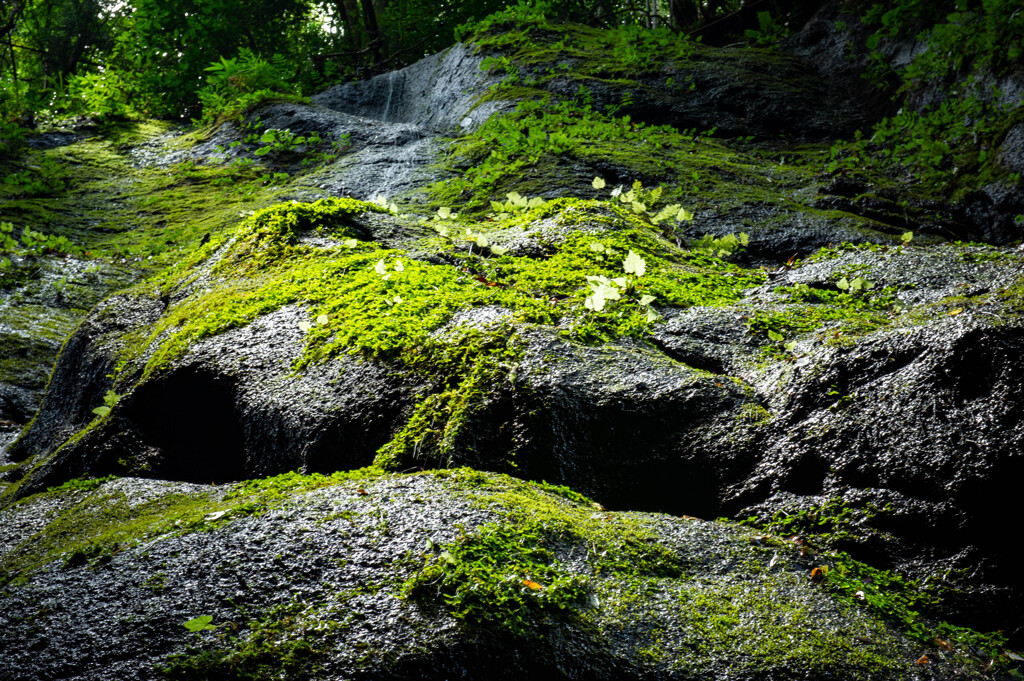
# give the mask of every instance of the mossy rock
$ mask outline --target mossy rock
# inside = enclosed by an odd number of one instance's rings
[[[253,483],[216,487],[130,480],[74,485],[24,500],[2,512],[0,565],[6,580],[2,639],[10,663],[28,675],[53,676],[72,664],[81,678],[178,679],[212,676],[254,678],[284,670],[293,679],[332,677],[433,678],[453,673],[504,678],[551,674],[593,679],[802,678],[825,675],[867,679],[982,678],[999,640],[923,618],[897,605],[891,611],[871,605],[913,596],[912,586],[889,581],[839,554],[812,554],[783,538],[693,518],[609,511],[564,488],[462,469],[428,474],[387,476],[371,470],[329,477],[288,475]],[[871,593],[865,602],[846,592],[852,584]],[[943,636],[941,643],[921,639],[921,631]],[[124,655],[145,645],[146,655]],[[876,587],[861,581],[870,573]]]

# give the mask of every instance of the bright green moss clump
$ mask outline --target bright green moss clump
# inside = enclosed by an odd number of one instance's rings
[[[563,488],[519,482],[507,477],[483,474],[467,469],[437,473],[485,507],[498,513],[501,519],[475,529],[445,547],[430,545],[421,565],[403,586],[404,596],[425,603],[439,601],[450,614],[468,624],[499,628],[520,636],[542,635],[544,622],[554,619],[577,619],[589,602],[591,576],[600,575],[620,579],[637,577],[682,578],[684,561],[658,542],[655,533],[625,515],[594,513],[602,507]],[[576,544],[587,546],[589,565],[585,574],[558,557],[559,549]]]
[[[520,351],[515,328],[544,324],[583,342],[602,342],[625,337],[644,338],[658,318],[654,306],[727,305],[741,299],[744,289],[762,283],[765,275],[673,247],[652,227],[619,206],[565,200],[547,208],[559,221],[570,222],[548,237],[540,236],[545,252],[532,257],[483,251],[471,256],[458,242],[443,241],[439,253],[444,261],[413,259],[408,253],[360,240],[368,235],[365,214],[386,212],[379,205],[339,198],[310,204],[282,204],[256,213],[241,226],[234,241],[218,250],[210,243],[191,260],[165,273],[154,285],[170,296],[194,286],[196,291],[168,309],[155,325],[135,331],[126,342],[121,366],[134,365],[145,357],[144,374],[160,371],[184,355],[192,343],[243,325],[286,305],[299,304],[308,310],[307,321],[300,324],[306,343],[295,370],[349,353],[385,360],[429,378],[431,385],[406,428],[382,454],[381,464],[398,465],[417,451],[433,452],[442,460],[469,414],[515,364]],[[585,305],[593,290],[589,276],[617,280],[620,297],[595,310]],[[500,311],[499,321],[481,325],[450,325],[457,314],[483,307]],[[626,273],[624,263],[631,253],[644,262],[642,274]],[[313,234],[328,238],[313,245],[303,238]],[[500,231],[491,233],[495,245],[503,239]],[[423,241],[438,249],[436,238]]]

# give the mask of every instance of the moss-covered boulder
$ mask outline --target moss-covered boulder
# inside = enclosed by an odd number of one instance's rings
[[[508,678],[559,671],[570,678],[966,678],[1014,667],[1001,638],[959,628],[1001,629],[1020,641],[1022,595],[1011,544],[995,520],[1012,514],[1014,484],[1024,471],[1024,263],[1012,195],[979,219],[977,188],[1020,184],[999,165],[982,167],[947,197],[934,190],[942,167],[901,178],[886,151],[887,122],[876,140],[821,141],[872,121],[841,88],[793,57],[755,50],[705,47],[666,32],[599,31],[504,13],[482,24],[474,40],[399,73],[336,88],[313,101],[271,101],[217,127],[123,141],[103,162],[132,181],[121,196],[132,226],[106,221],[140,282],[101,301],[66,339],[39,414],[3,454],[4,572],[11,611],[5,649],[32,650],[40,677],[64,674],[62,664],[130,678],[253,677],[412,678],[506,670]],[[68,657],[44,652],[32,618],[78,618],[95,631],[122,609],[132,617],[102,644],[67,643]],[[55,215],[60,204],[10,199],[21,215]],[[63,589],[79,596],[36,613],[32,604]],[[697,520],[729,515],[758,531]],[[91,234],[83,217],[67,228]]]
[[[370,471],[326,477],[289,475],[250,483],[212,487],[125,479],[63,488],[21,501],[0,513],[0,564],[6,583],[0,630],[8,678],[147,679],[244,678],[442,678],[452,675],[509,679],[533,676],[599,679],[799,679],[829,675],[868,679],[987,678],[983,672],[998,638],[987,638],[918,616],[916,587],[840,556],[815,554],[790,539],[697,519],[609,511],[570,490],[466,470],[387,477]]]
[[[885,507],[878,523],[897,528],[898,544],[885,552],[887,564],[915,565],[925,553],[938,552],[920,573],[961,572],[980,562],[986,569],[959,586],[994,604],[975,624],[1015,619],[999,602],[1015,603],[1010,552],[986,519],[1009,510],[1011,482],[1020,471],[1020,254],[965,245],[841,247],[770,272],[725,261],[731,242],[684,249],[665,239],[658,225],[620,202],[554,200],[499,222],[413,221],[374,204],[345,199],[280,205],[254,214],[229,242],[212,241],[165,275],[105,301],[73,335],[58,366],[44,410],[9,453],[27,472],[20,495],[82,475],[126,474],[216,483],[299,469],[326,472],[375,464],[392,469],[466,465],[570,485],[612,506],[704,515],[743,514],[784,492]]]

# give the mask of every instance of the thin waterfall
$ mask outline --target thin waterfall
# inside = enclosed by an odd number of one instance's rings
[[[381,118],[382,121],[387,122],[389,121],[389,117],[395,86],[395,81],[398,76],[398,71],[392,71],[388,73],[388,92],[384,109]]]

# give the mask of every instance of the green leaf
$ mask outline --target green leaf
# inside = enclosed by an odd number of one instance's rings
[[[329,319],[328,315],[322,314],[317,316],[316,320],[316,324],[321,325],[325,325],[328,323]]]
[[[638,277],[643,276],[646,270],[646,265],[644,260],[637,254],[633,251],[631,249],[623,263],[623,268],[625,273],[634,275]]]
[[[836,284],[837,288],[845,291],[850,289],[851,285],[847,278],[843,276]]]
[[[783,348],[788,352],[793,352],[795,349],[797,344],[796,341],[791,341],[784,343]]]
[[[453,216],[450,208],[446,206],[441,206],[437,212],[437,216],[441,219],[449,219]]]
[[[489,241],[487,239],[484,235],[478,235],[475,239],[476,245],[481,248],[485,248],[489,245]]]
[[[503,255],[508,252],[508,248],[506,247],[494,245],[490,249],[493,254],[499,256]]]
[[[607,185],[604,179],[600,177],[595,177],[592,182],[592,186],[596,191],[602,189]]]
[[[197,633],[204,630],[216,628],[216,625],[211,624],[213,617],[209,615],[204,615],[195,618],[184,623],[184,626],[190,631]]]
[[[298,323],[298,327],[301,331],[306,332],[310,331],[313,327],[312,323],[307,321],[303,321]]]
[[[387,272],[387,267],[383,259],[381,259],[375,264],[374,268],[377,273],[382,276]]]
[[[767,336],[772,340],[778,342],[783,342],[785,339],[784,335],[778,332],[773,330],[769,330]]]
[[[604,245],[599,242],[590,242],[590,250],[599,253],[603,252],[606,250]]]
[[[650,308],[646,309],[646,321],[653,323],[653,322],[659,320],[660,316],[657,312]]]
[[[680,221],[690,221],[694,218],[694,214],[684,208],[680,207],[677,218]]]
[[[92,413],[105,417],[111,412],[111,407],[107,406],[100,406],[93,409]]]
[[[908,231],[901,235],[901,239],[902,243],[907,244],[915,237],[912,231]]]

